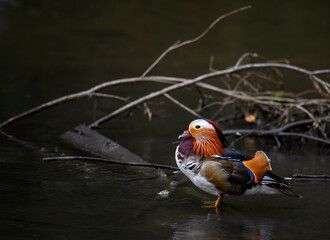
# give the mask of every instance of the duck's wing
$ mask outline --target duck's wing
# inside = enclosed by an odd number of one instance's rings
[[[224,169],[227,173],[229,177],[228,179],[231,181],[233,181],[242,184],[247,184],[251,182],[252,180],[252,176],[249,172],[249,171],[250,170],[240,163],[232,162],[225,160],[221,160],[223,161],[220,161]]]
[[[234,162],[226,160],[211,160],[205,159],[201,171],[202,175],[218,189],[222,192],[235,195],[239,195],[243,193],[246,189],[248,184],[252,182],[250,174],[248,173],[248,169],[239,163]]]
[[[238,162],[249,160],[250,160],[254,157],[252,157],[246,154],[232,150],[233,149],[228,149],[227,148],[226,153],[219,155],[213,155],[214,158],[218,159],[231,161]]]

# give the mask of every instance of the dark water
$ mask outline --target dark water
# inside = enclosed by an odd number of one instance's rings
[[[108,80],[141,75],[159,54],[178,39],[183,40],[194,37],[219,15],[247,4],[253,4],[253,9],[224,20],[198,43],[178,50],[170,54],[153,70],[151,74],[190,77],[207,72],[210,56],[214,56],[216,67],[220,69],[231,65],[245,52],[257,52],[270,59],[288,58],[291,63],[311,70],[329,68],[329,46],[330,38],[329,15],[330,5],[328,1],[217,1],[161,1],[157,2],[145,1],[8,1],[0,1],[0,121],[51,99],[87,88]],[[291,199],[281,195],[263,196],[227,197],[224,213],[219,217],[212,209],[201,208],[202,201],[215,198],[198,190],[188,182],[181,184],[166,198],[159,197],[157,193],[168,187],[171,181],[178,180],[178,176],[151,178],[144,175],[142,170],[98,163],[74,162],[43,163],[41,158],[50,154],[89,155],[66,144],[58,137],[64,132],[81,123],[89,123],[119,106],[120,102],[91,98],[65,104],[30,117],[7,128],[7,133],[28,144],[0,135],[0,239],[244,239],[329,239],[330,193],[329,183],[293,183],[294,190],[303,196],[298,199]],[[124,114],[103,125],[100,131],[150,162],[174,165],[173,146],[169,144],[181,133],[192,118],[189,114],[183,113],[170,103],[165,103],[164,108],[165,119],[156,118],[150,123],[138,110],[129,118]],[[261,148],[272,158],[274,171],[281,176],[290,176],[295,173],[316,174],[329,174],[329,148],[312,143],[289,142],[278,151],[273,150],[274,142],[270,139],[247,139],[238,145],[242,151],[252,152]],[[134,97],[158,88],[159,85],[114,87],[109,93]],[[313,86],[306,77],[299,75],[289,76],[286,83],[295,91]],[[226,128],[241,127],[230,125]]]

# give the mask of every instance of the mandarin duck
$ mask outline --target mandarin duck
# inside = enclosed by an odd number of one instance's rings
[[[200,189],[210,194],[219,196],[215,202],[214,207],[218,208],[223,204],[224,194],[235,195],[240,195],[255,192],[265,193],[277,191],[291,197],[299,197],[289,187],[289,183],[271,172],[270,160],[263,151],[257,151],[253,157],[236,151],[231,148],[218,125],[214,122],[208,119],[199,118],[190,123],[188,130],[179,136],[180,142],[175,152],[176,163],[179,168],[192,182],[196,186]]]

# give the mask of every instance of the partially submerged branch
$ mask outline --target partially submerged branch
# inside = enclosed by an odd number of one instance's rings
[[[287,180],[290,180],[298,182],[326,182],[330,181],[330,176],[328,175],[313,175],[299,174],[295,174],[291,177],[284,178]]]
[[[60,157],[47,157],[43,158],[44,163],[45,162],[56,161],[71,160],[86,161],[101,162],[119,165],[131,166],[144,167],[159,169],[160,169],[175,170],[173,171],[179,170],[177,167],[173,166],[158,164],[149,163],[133,162],[128,162],[112,160],[107,159],[103,158],[92,157],[78,156],[62,156]]]

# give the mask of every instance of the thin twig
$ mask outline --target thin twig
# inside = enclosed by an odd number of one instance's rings
[[[224,130],[223,133],[225,135],[241,134],[245,134],[261,136],[282,136],[299,137],[308,139],[327,144],[330,144],[330,140],[322,138],[317,137],[310,135],[300,133],[290,132],[284,132],[269,130],[264,130],[246,129],[239,129],[235,130]]]
[[[276,148],[275,146],[276,150],[280,149],[281,145],[281,143],[278,137],[279,136],[274,136],[274,137],[276,144]]]
[[[166,93],[163,95],[174,103],[176,104],[183,109],[190,113],[196,117],[201,118],[202,116],[193,110],[181,103],[174,98],[169,95],[169,94]]]
[[[214,72],[217,71],[217,70],[213,68],[214,60],[215,59],[214,56],[212,56],[210,57],[209,66],[209,70],[210,72]]]
[[[158,164],[149,163],[131,162],[127,162],[112,160],[101,158],[92,157],[76,156],[62,156],[60,157],[47,157],[43,158],[43,161],[46,162],[64,160],[70,160],[87,161],[91,161],[104,162],[113,164],[131,166],[146,167],[162,169],[175,170],[173,171],[179,170],[177,167],[173,166]]]
[[[215,101],[211,102],[212,103],[206,105],[203,107],[199,108],[194,111],[199,112],[200,112],[205,110],[215,105],[219,105],[223,106],[224,104],[224,102],[222,101]],[[227,100],[225,104],[231,104],[235,102],[235,100]],[[216,117],[211,118],[213,119]]]
[[[101,93],[91,93],[91,96],[103,97],[107,98],[111,98],[127,102],[128,101],[130,97],[126,97],[126,98],[119,96],[111,94]]]
[[[223,130],[223,134],[226,135],[233,135],[238,133],[242,133],[244,134],[252,132],[253,134],[257,134],[268,135],[275,134],[276,136],[276,133],[283,132],[288,129],[301,125],[304,125],[312,123],[315,121],[329,121],[330,117],[328,116],[324,116],[326,117],[321,117],[313,119],[307,119],[289,123],[279,128],[268,130],[247,129],[241,129],[227,130]]]
[[[231,142],[231,146],[233,146],[234,147],[237,142],[240,141],[245,138],[251,135],[254,135],[255,134],[255,131],[258,131],[259,131],[275,123],[277,121],[275,121],[267,123],[262,126],[261,126],[256,129],[253,130],[256,130],[254,131],[249,132],[243,135],[242,135],[238,138]]]
[[[326,74],[330,74],[330,69],[324,69],[326,70],[322,70],[314,71],[314,75]]]
[[[330,98],[330,91],[329,87],[326,82],[322,81],[320,81],[320,79],[315,76],[310,76],[310,78],[313,82],[313,84],[314,88],[318,91],[320,95],[326,97],[326,98]],[[320,86],[318,85],[321,84],[326,91],[325,93]]]
[[[328,121],[330,120],[330,116],[323,116],[325,117],[321,117],[312,119],[307,119],[294,122],[290,123],[289,123],[285,125],[280,128],[279,129],[278,127],[279,131],[284,131],[293,127],[295,127],[299,125],[303,125],[312,123],[316,121]]]
[[[260,56],[256,53],[244,53],[238,60],[235,65],[234,67],[238,67],[243,61],[244,60],[248,57],[252,57],[256,58]]]
[[[278,136],[283,136],[298,137],[312,140],[318,142],[324,143],[326,144],[330,144],[330,140],[329,139],[325,139],[317,137],[314,136],[301,133],[287,132],[281,132],[276,135]]]
[[[299,137],[309,139],[327,144],[330,144],[330,140],[329,139],[321,138],[305,134],[293,132],[286,132],[284,131],[288,129],[300,125],[302,125],[311,123],[315,121],[329,121],[329,116],[325,116],[327,117],[323,117],[312,119],[303,120],[290,123],[283,126],[279,128],[267,130],[249,129],[243,129],[227,130],[223,130],[223,134],[225,135],[229,135],[244,134],[254,135],[265,136],[269,135],[276,136],[284,136]]]
[[[251,8],[253,6],[245,6],[241,8],[240,8],[220,16],[209,25],[201,34],[194,38],[183,42],[178,41],[171,46],[160,55],[151,65],[142,75],[142,77],[145,77],[161,60],[162,59],[170,52],[185,45],[187,45],[195,42],[199,40],[205,36],[215,25],[223,19],[237,13]]]
[[[313,175],[299,174],[295,174],[290,178],[285,178],[288,180],[299,181],[304,182],[308,182],[319,181],[326,182],[330,180],[330,176],[328,175]]]
[[[152,119],[152,113],[146,102],[144,102],[143,105],[144,109],[143,113],[148,116],[148,120],[151,121]]]
[[[294,105],[294,107],[298,108],[300,110],[305,113],[306,113],[307,117],[308,116],[315,121],[315,118],[312,113],[311,113],[305,108],[298,104]]]

